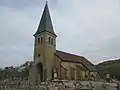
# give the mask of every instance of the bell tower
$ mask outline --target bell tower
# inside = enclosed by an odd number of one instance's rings
[[[34,62],[36,65],[40,63],[42,66],[42,70],[39,70],[38,68],[38,73],[40,74],[41,80],[41,81],[45,80],[49,80],[52,79],[52,73],[54,66],[54,54],[56,51],[56,37],[57,37],[54,31],[51,19],[49,10],[48,5],[46,2],[44,9],[39,25],[37,30],[35,34],[34,35],[35,38],[34,43]]]

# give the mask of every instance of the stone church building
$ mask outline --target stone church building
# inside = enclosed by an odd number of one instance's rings
[[[65,80],[87,80],[91,78],[95,79],[97,76],[97,72],[93,64],[85,58],[86,57],[76,55],[61,51],[57,50],[56,49],[56,38],[57,36],[54,31],[50,15],[49,10],[47,3],[46,2],[45,6],[40,22],[37,30],[35,34],[34,35],[35,38],[34,43],[34,63],[31,68],[30,70],[29,77],[29,81],[32,83],[39,83],[43,81],[56,79]]]

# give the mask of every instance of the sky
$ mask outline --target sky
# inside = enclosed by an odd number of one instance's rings
[[[108,60],[120,58],[120,1],[118,0],[48,0],[48,4],[50,11],[51,16],[53,25],[54,26],[54,30],[58,37],[57,38],[57,44],[56,48],[59,50],[75,54],[86,57],[86,58],[94,64],[97,64],[106,60]],[[0,67],[10,66],[12,65],[16,66],[21,64],[28,60],[31,61],[33,60],[34,38],[33,35],[36,32],[44,7],[46,1],[44,0],[0,0]]]

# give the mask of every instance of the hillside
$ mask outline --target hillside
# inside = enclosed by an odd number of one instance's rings
[[[118,79],[120,79],[120,59],[117,60],[107,61],[106,61],[97,65],[96,64],[96,68],[97,68],[99,73],[101,77],[101,78],[105,78],[105,74],[109,73],[111,76],[111,77],[115,77],[114,76]]]

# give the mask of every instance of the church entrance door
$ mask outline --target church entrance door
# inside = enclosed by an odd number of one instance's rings
[[[39,63],[35,66],[37,66],[37,82],[42,82],[43,80],[43,67],[42,63]]]

